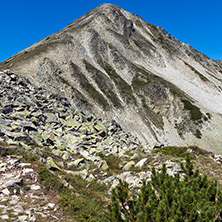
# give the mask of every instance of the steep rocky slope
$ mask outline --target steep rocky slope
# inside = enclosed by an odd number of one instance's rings
[[[118,122],[125,130],[138,137],[140,141],[154,144],[158,142],[170,145],[197,145],[208,150],[220,152],[222,143],[221,130],[222,120],[221,116],[222,112],[222,84],[222,62],[212,60],[189,45],[181,42],[169,34],[162,28],[148,23],[138,16],[128,12],[120,7],[110,4],[103,4],[71,23],[61,31],[47,37],[35,44],[13,56],[0,64],[0,70],[9,68],[17,74],[28,77],[35,86],[46,88],[67,98],[73,106],[78,108],[86,113]]]

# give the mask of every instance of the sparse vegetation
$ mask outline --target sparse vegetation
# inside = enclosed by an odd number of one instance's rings
[[[119,185],[114,189],[112,191],[112,201],[108,208],[109,221],[115,222],[131,221],[144,222],[148,221],[159,222],[164,221],[177,222],[181,221],[192,222],[201,221],[205,222],[214,221],[218,222],[222,220],[222,191],[218,190],[216,181],[209,180],[206,175],[201,177],[199,170],[194,171],[192,161],[191,163],[190,155],[186,155],[186,164],[180,164],[185,175],[183,179],[178,174],[175,176],[169,176],[167,173],[166,165],[163,165],[161,172],[157,172],[153,167],[152,172],[151,182],[144,181],[139,194],[135,195],[130,191],[128,183],[120,181]]]
[[[96,83],[102,91],[112,102],[116,107],[120,107],[121,103],[118,98],[113,91],[113,84],[109,78],[103,73],[97,69],[92,65],[85,60],[84,59],[85,66],[88,72],[92,74],[92,76],[94,79]]]
[[[71,69],[72,67],[73,73],[73,77],[75,77],[79,82],[81,86],[89,95],[91,97],[99,104],[106,110],[109,105],[101,93],[98,92],[88,80],[85,76],[79,69],[75,64],[71,63],[70,64]]]
[[[189,148],[187,147],[183,147],[169,146],[165,146],[167,147],[162,147],[155,150],[155,152],[165,154],[163,155],[167,155],[177,157],[183,157],[183,159],[186,155]]]
[[[181,147],[173,146],[165,146],[157,149],[155,149],[155,152],[170,156],[179,157],[186,158],[184,157],[188,154],[186,153],[191,153],[191,158],[195,157],[195,155],[193,154],[206,156],[211,155],[211,153],[200,148],[196,146]]]
[[[44,167],[42,167],[38,174],[41,182],[47,190],[52,190],[58,193],[60,197],[59,196],[59,201],[60,207],[78,221],[92,221],[90,222],[104,221],[105,217],[103,210],[105,202],[104,198],[106,195],[106,186],[102,184],[92,181],[87,184],[85,180],[84,180],[79,176],[74,176],[70,174],[64,174],[63,176],[64,180],[68,182],[72,187],[66,187],[60,178],[55,174],[54,174]]]

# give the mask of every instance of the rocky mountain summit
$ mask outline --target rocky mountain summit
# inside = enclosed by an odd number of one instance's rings
[[[88,115],[93,114],[98,117],[102,117],[108,120],[114,119],[127,131],[134,135],[142,142],[154,144],[158,142],[167,145],[196,145],[215,152],[220,152],[222,140],[220,135],[222,122],[221,116],[222,112],[222,96],[221,92],[222,70],[222,62],[212,60],[189,45],[178,40],[162,28],[146,22],[140,17],[112,4],[102,4],[73,22],[60,31],[47,37],[26,49],[18,53],[0,64],[0,70],[9,68],[17,74],[28,77],[35,86],[49,89],[53,92],[66,97],[71,104]]]
[[[179,174],[184,175],[180,165],[189,152],[195,167],[200,170],[201,175],[205,174],[210,178],[218,181],[217,187],[222,189],[222,157],[221,153],[222,97],[222,62],[212,60],[189,45],[181,42],[161,28],[146,22],[140,17],[112,4],[103,4],[71,23],[67,27],[20,52],[0,64],[0,221],[107,221],[103,211],[110,201],[111,190],[119,184],[119,179],[126,181],[133,192],[138,193],[143,179],[150,181],[152,176],[152,167],[160,173],[162,164],[166,164],[167,174],[172,175]]]

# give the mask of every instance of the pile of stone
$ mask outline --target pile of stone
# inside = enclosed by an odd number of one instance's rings
[[[114,121],[107,121],[91,116],[87,116],[83,113],[73,108],[66,98],[63,98],[53,94],[42,88],[34,88],[28,80],[16,75],[9,70],[0,72],[0,141],[4,142],[18,144],[26,149],[31,149],[37,147],[42,147],[46,146],[50,148],[53,154],[63,158],[65,160],[70,160],[73,154],[79,154],[88,160],[98,163],[100,162],[99,153],[107,155],[114,154],[112,155],[124,156],[125,152],[137,149],[141,145],[136,138],[123,131],[121,127]]]

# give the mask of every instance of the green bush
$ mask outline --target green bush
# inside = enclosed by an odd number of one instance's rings
[[[132,195],[126,182],[120,181],[119,185],[114,189],[112,191],[112,197],[110,205],[108,207],[108,220],[114,222],[130,221],[139,222],[143,222],[147,221],[154,222],[193,222],[202,221],[200,222],[222,221],[222,192],[218,190],[216,181],[210,181],[205,174],[205,176],[201,176],[198,170],[194,171],[192,162],[189,154],[186,155],[186,164],[180,164],[184,174],[183,178],[178,174],[174,176],[169,176],[167,173],[166,165],[163,165],[161,172],[157,172],[153,167],[152,172],[151,181],[146,183],[145,179],[138,195]]]

